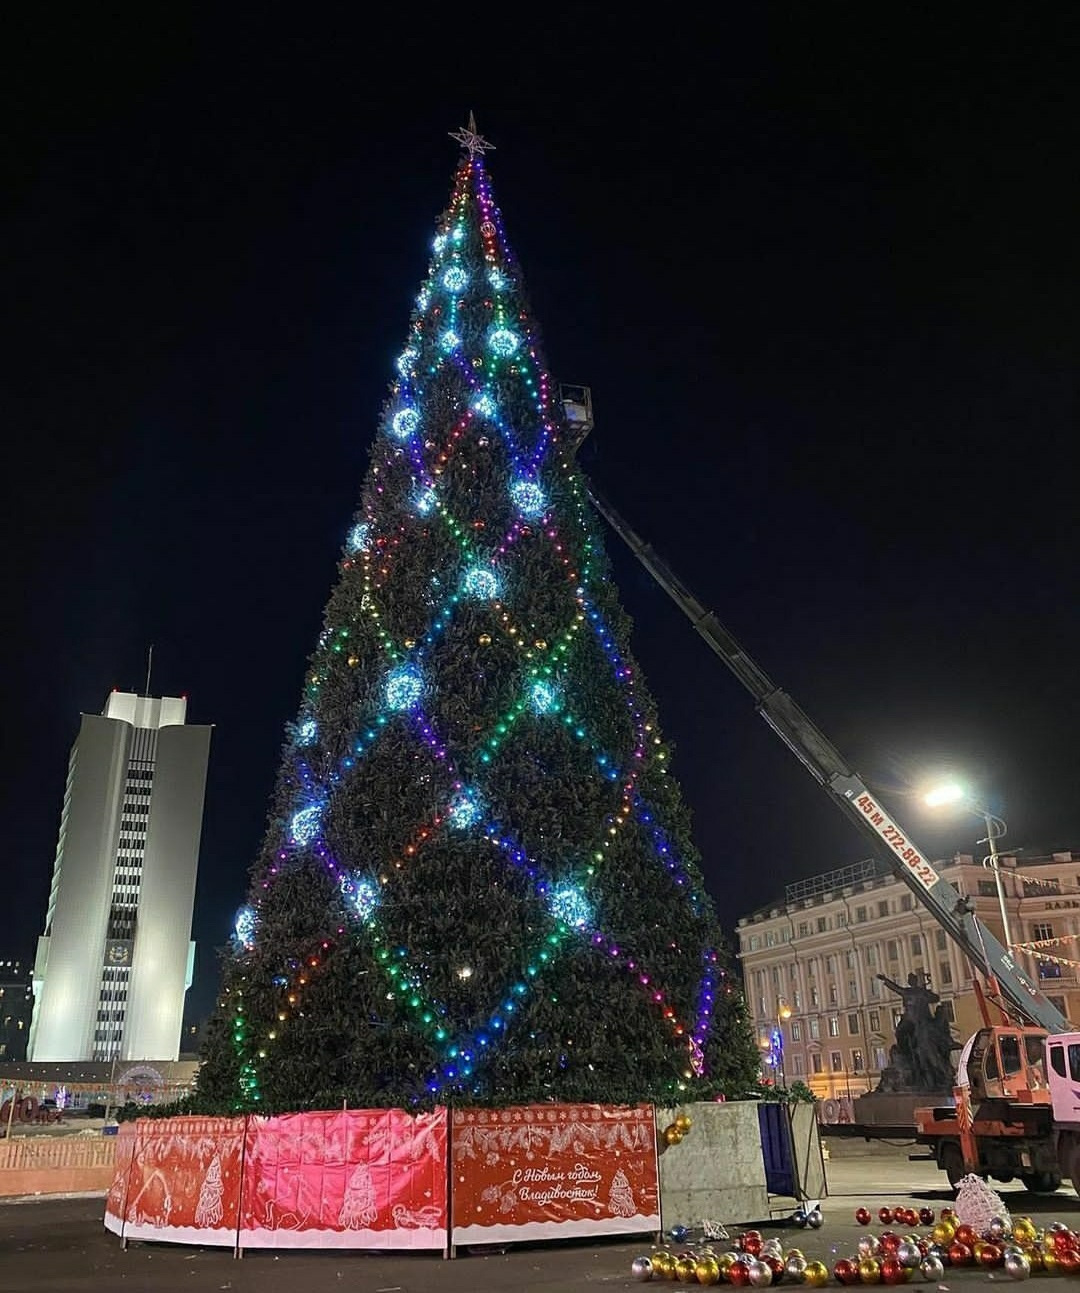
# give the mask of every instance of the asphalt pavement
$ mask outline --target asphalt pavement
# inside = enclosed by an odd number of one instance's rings
[[[555,1290],[641,1288],[629,1271],[634,1257],[650,1252],[653,1236],[510,1247],[504,1250],[463,1251],[451,1262],[436,1254],[250,1253],[236,1261],[228,1251],[174,1245],[132,1244],[126,1249],[102,1226],[103,1196],[0,1202],[0,1293],[200,1293],[225,1289],[237,1293],[334,1293],[346,1289],[377,1293],[545,1293]],[[830,1265],[855,1251],[858,1238],[867,1231],[854,1221],[855,1208],[903,1205],[939,1209],[955,1197],[942,1174],[930,1163],[907,1161],[914,1146],[845,1142],[831,1145],[827,1173],[829,1195],[822,1203],[826,1223],[819,1231],[790,1226],[791,1200],[772,1199],[771,1215],[757,1219],[764,1234],[781,1236],[785,1248],[796,1247]],[[1057,1219],[1080,1228],[1080,1200],[1069,1186],[1052,1196],[1027,1194],[1018,1183],[991,1183],[1014,1216],[1031,1216],[1040,1228]],[[949,1269],[939,1289],[965,1293],[989,1282],[1007,1282],[1002,1272]],[[653,1280],[646,1287],[683,1287]],[[1041,1275],[1034,1278],[1046,1282],[1057,1278]]]

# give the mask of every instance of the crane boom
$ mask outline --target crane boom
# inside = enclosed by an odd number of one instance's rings
[[[700,635],[750,693],[760,715],[851,820],[872,836],[877,851],[970,960],[997,988],[1012,1010],[1024,1020],[1058,1034],[1071,1030],[1068,1020],[1029,979],[1012,955],[976,917],[967,899],[959,898],[951,884],[938,874],[930,861],[891,817],[824,734],[786,693],[780,690],[713,613],[706,609],[651,546],[645,543],[607,500],[591,489],[590,500],[658,584],[684,612]]]

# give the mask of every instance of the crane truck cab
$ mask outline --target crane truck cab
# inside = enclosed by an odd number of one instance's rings
[[[1047,1030],[1038,1027],[1011,1025],[992,1025],[977,1031],[962,1054],[957,1076],[957,1088],[967,1087],[967,1098],[973,1108],[983,1101],[996,1100],[1028,1104],[1051,1104],[1051,1096],[1047,1076],[1046,1052]]]

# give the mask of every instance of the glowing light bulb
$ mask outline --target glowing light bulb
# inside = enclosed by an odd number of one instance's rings
[[[534,519],[543,515],[547,507],[547,499],[542,489],[535,481],[525,478],[520,478],[511,485],[510,492],[512,500],[520,513],[527,518]]]

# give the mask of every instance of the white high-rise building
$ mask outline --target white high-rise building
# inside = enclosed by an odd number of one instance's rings
[[[195,944],[190,940],[211,726],[186,724],[187,698],[141,696],[113,691],[101,716],[84,714],[70,757],[44,934],[39,938],[33,978],[35,1002],[27,1057],[33,1061],[114,1060],[177,1060],[185,997],[193,976]]]

